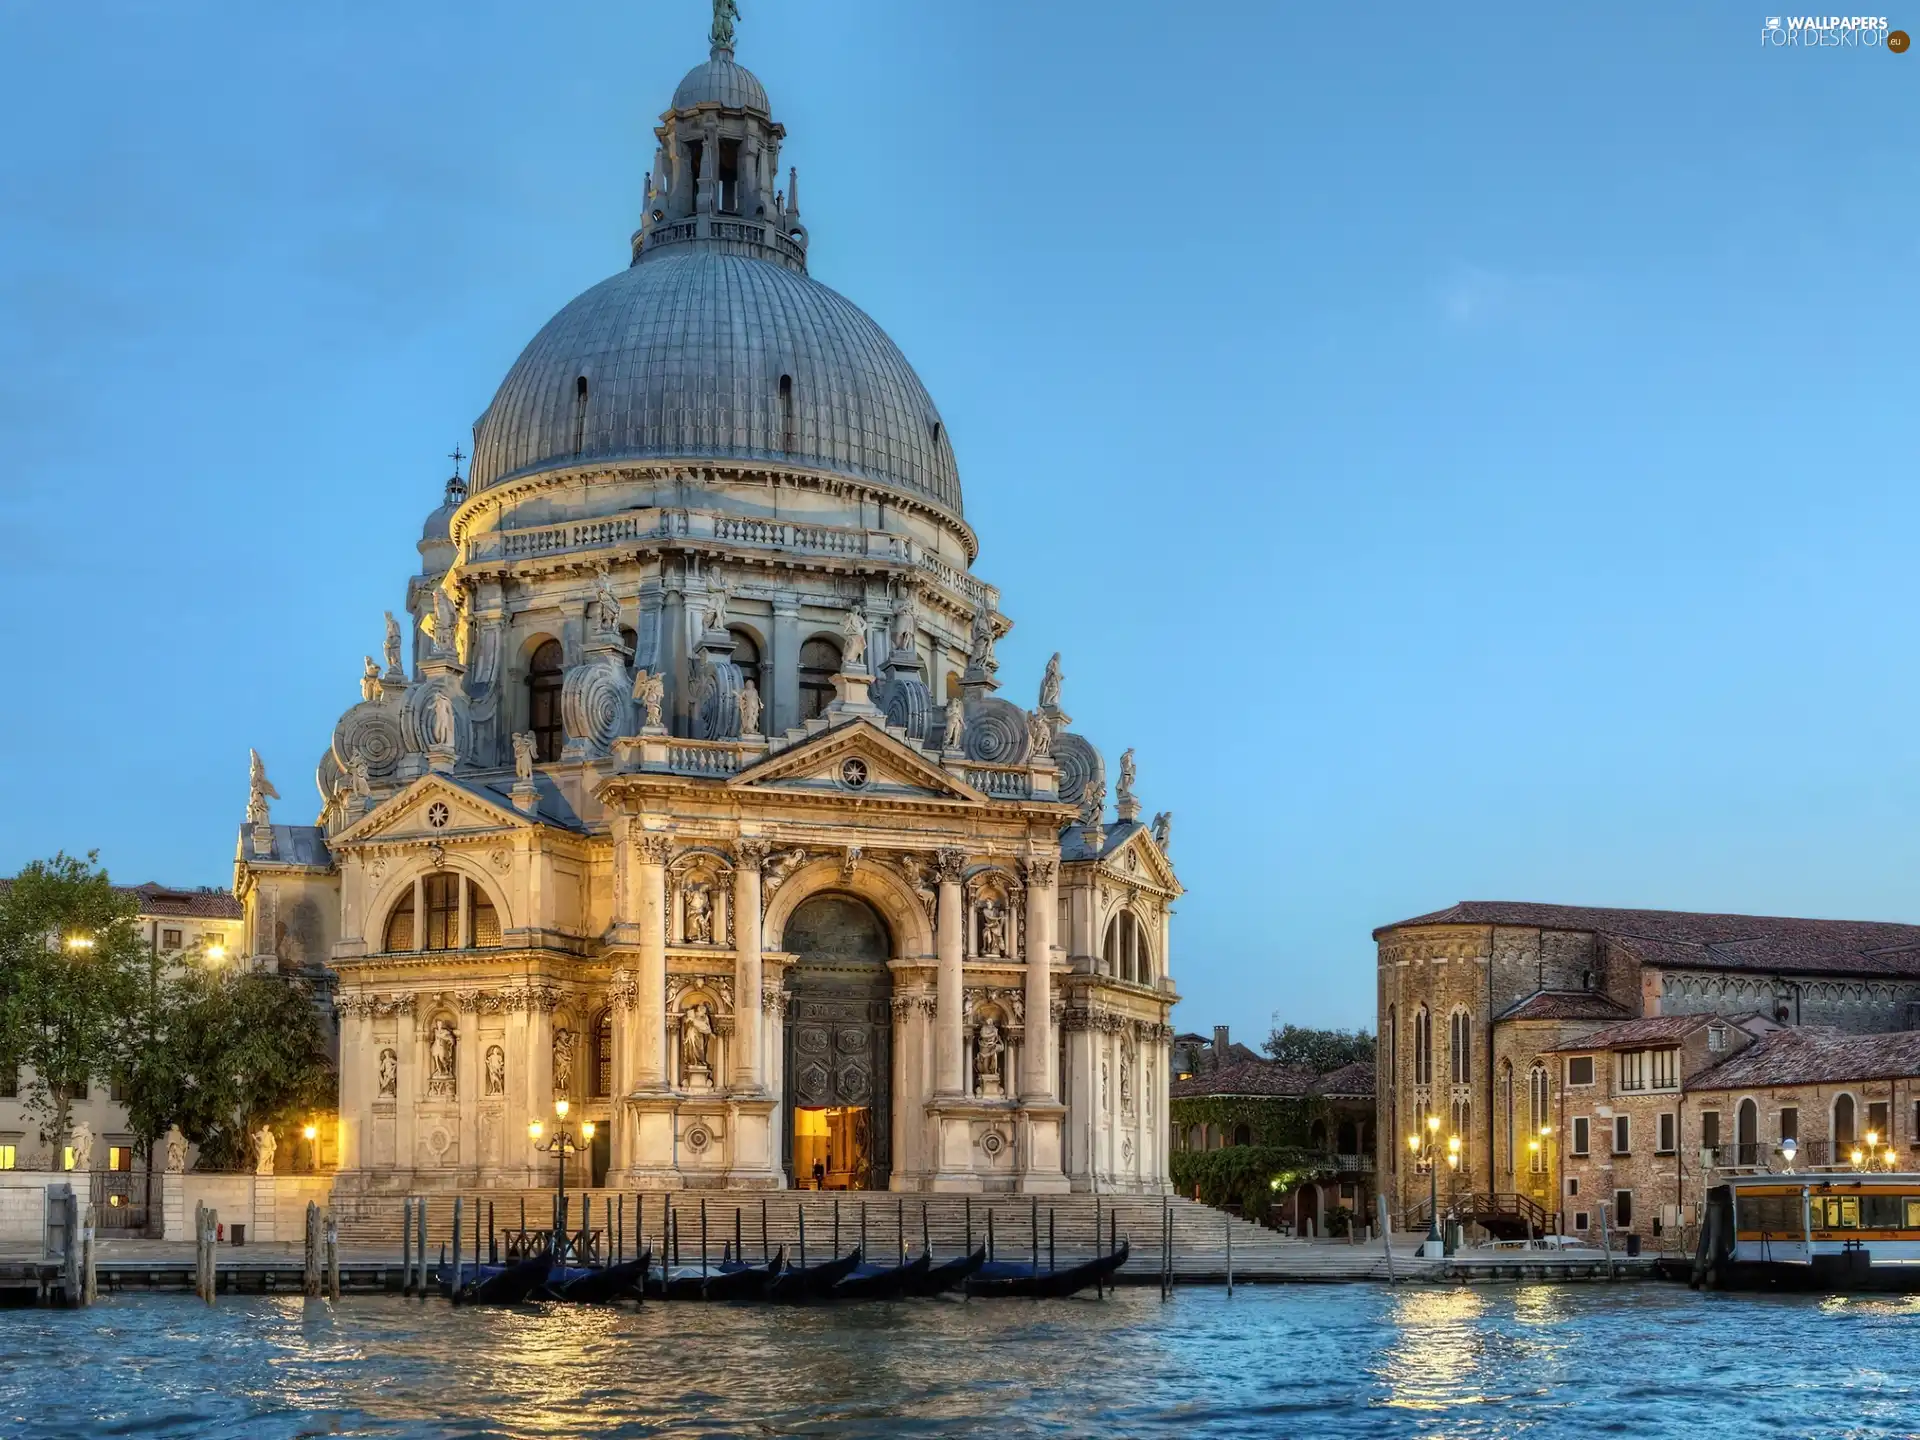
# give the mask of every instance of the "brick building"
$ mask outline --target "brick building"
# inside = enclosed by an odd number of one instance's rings
[[[1602,1200],[1612,1218],[1625,1198],[1628,1229],[1648,1236],[1691,1221],[1705,1182],[1699,1151],[1713,1151],[1707,1172],[1738,1163],[1778,1163],[1778,1152],[1759,1149],[1769,1115],[1793,1109],[1800,1124],[1824,1105],[1819,1141],[1827,1140],[1840,1090],[1858,1105],[1885,1104],[1890,1129],[1907,1092],[1909,1027],[1920,1025],[1920,925],[1606,909],[1511,902],[1465,902],[1378,930],[1378,1158],[1382,1187],[1403,1223],[1424,1223],[1429,1179],[1409,1158],[1408,1135],[1459,1138],[1460,1165],[1443,1171],[1443,1206],[1574,1229],[1580,1218],[1597,1227]],[[1780,1059],[1749,1095],[1735,1065],[1750,1050]],[[1751,1100],[1749,1149],[1723,1153],[1741,1143],[1742,1099]],[[1920,1123],[1907,1105],[1899,1134],[1912,1135]],[[1711,1088],[1716,1110],[1694,1098]]]

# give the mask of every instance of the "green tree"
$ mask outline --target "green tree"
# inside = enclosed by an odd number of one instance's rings
[[[1325,1073],[1356,1062],[1372,1063],[1375,1057],[1375,1036],[1368,1030],[1316,1029],[1286,1024],[1275,1029],[1262,1046],[1275,1061],[1309,1067],[1318,1072]]]
[[[327,1038],[309,986],[300,979],[196,964],[186,966],[167,981],[161,1026],[165,1039],[142,1082],[150,1098],[142,1100],[142,1120],[156,1135],[175,1122],[199,1148],[201,1163],[209,1168],[242,1167],[249,1161],[252,1134],[262,1125],[280,1127],[312,1111],[336,1107],[337,1085]]]
[[[147,948],[136,925],[136,900],[115,890],[93,851],[82,859],[62,854],[29,864],[0,893],[0,1063],[31,1067],[23,1101],[40,1122],[41,1140],[58,1149],[69,1135],[72,1101],[80,1088],[115,1071],[135,1039],[129,1023],[137,1007]]]

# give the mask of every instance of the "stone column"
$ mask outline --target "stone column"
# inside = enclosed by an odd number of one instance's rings
[[[668,1089],[665,1012],[666,958],[666,908],[665,867],[671,845],[666,835],[655,833],[637,837],[640,934],[636,1036],[635,1089],[658,1091]]]
[[[1026,863],[1027,900],[1025,994],[1025,1027],[1021,1084],[1022,1098],[1029,1101],[1051,1101],[1055,1094],[1053,1073],[1056,1042],[1051,1013],[1050,966],[1055,909],[1056,861],[1032,860]]]
[[[963,969],[965,934],[965,920],[962,884],[966,862],[965,851],[945,848],[937,853],[938,895],[937,947],[936,1094],[955,1097],[963,1093]]]
[[[769,693],[765,698],[772,711],[768,734],[777,736],[800,723],[798,677],[799,629],[799,599],[789,592],[775,595],[773,602],[773,619],[770,649],[764,663],[763,684]]]
[[[417,1041],[416,996],[396,996],[396,1048],[397,1068],[395,1103],[395,1169],[404,1172],[411,1172],[416,1165],[415,1114],[424,1087],[420,1084],[421,1058]],[[416,924],[421,912],[416,908]]]
[[[341,996],[337,1002],[340,1021],[338,1167],[341,1171],[360,1169],[367,1106],[366,1083],[369,1061],[363,1015],[367,1002],[363,996]]]
[[[757,1092],[766,1088],[762,1060],[762,955],[761,868],[770,850],[769,841],[758,839],[742,839],[737,846],[732,903],[736,958],[734,1032],[731,1048],[734,1063],[732,1083],[735,1090]]]
[[[456,1087],[459,1118],[458,1128],[460,1167],[477,1175],[480,1163],[478,1137],[478,1114],[482,1085],[482,1075],[478,1019],[478,992],[469,990],[457,993]]]

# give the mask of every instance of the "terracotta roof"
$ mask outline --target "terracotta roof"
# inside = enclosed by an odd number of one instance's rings
[[[1278,1097],[1286,1098],[1319,1095],[1330,1097],[1371,1097],[1375,1092],[1375,1066],[1370,1062],[1356,1062],[1321,1075],[1307,1066],[1284,1065],[1269,1060],[1249,1059],[1199,1073],[1188,1079],[1172,1082],[1169,1094],[1174,1098],[1216,1095]]]
[[[1373,1097],[1376,1092],[1376,1068],[1374,1062],[1356,1061],[1319,1077],[1312,1088],[1314,1092],[1331,1097]]]
[[[1859,1080],[1920,1075],[1920,1030],[1867,1035],[1851,1035],[1826,1027],[1784,1028],[1763,1036],[1745,1050],[1687,1079],[1688,1090],[1719,1090],[1769,1086],[1840,1083]]]
[[[1631,1016],[1628,1009],[1600,993],[1581,991],[1539,991],[1515,1004],[1497,1016],[1496,1020],[1618,1020]]]
[[[229,891],[209,889],[181,890],[148,882],[142,885],[115,888],[135,897],[142,914],[210,919],[242,919],[244,912],[241,904]]]
[[[1468,901],[1374,930],[1375,939],[1394,929],[1427,925],[1512,926],[1603,934],[1643,964],[1674,967],[1854,974],[1920,974],[1920,924],[1565,906],[1527,902]]]
[[[1707,1014],[1688,1014],[1640,1018],[1609,1026],[1545,1052],[1629,1048],[1662,1042],[1676,1043],[1692,1032],[1723,1018]]]
[[[1308,1067],[1281,1065],[1275,1062],[1255,1059],[1233,1063],[1199,1073],[1189,1079],[1176,1081],[1169,1087],[1173,1098],[1213,1095],[1298,1097],[1310,1094],[1318,1075]]]

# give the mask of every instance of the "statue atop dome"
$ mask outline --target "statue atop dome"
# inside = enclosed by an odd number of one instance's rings
[[[710,44],[714,51],[733,51],[736,24],[741,15],[736,0],[713,0],[713,20],[709,36]]]

